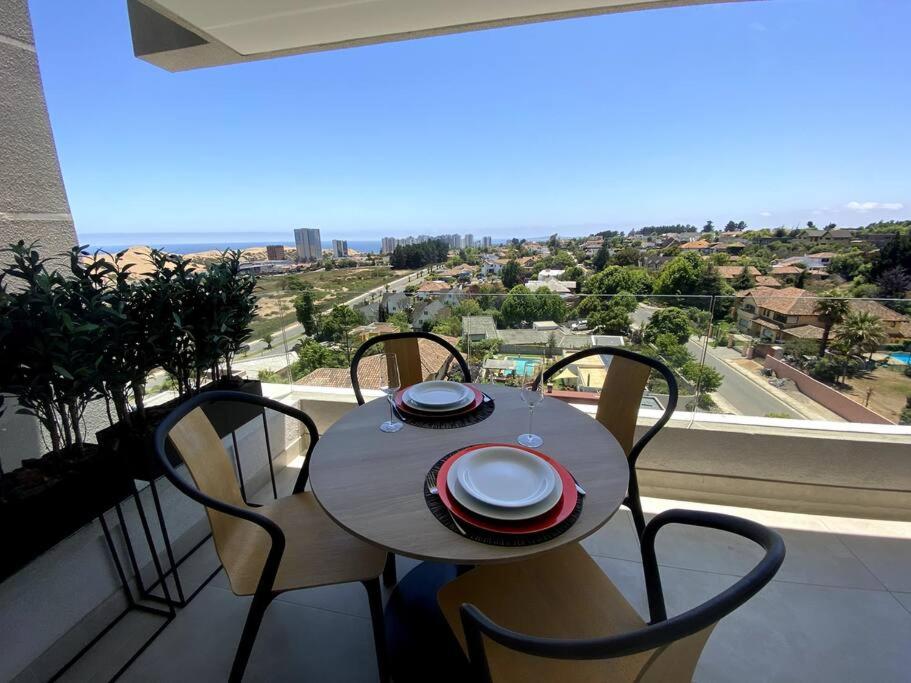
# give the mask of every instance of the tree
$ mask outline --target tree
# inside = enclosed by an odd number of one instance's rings
[[[449,316],[435,321],[431,329],[432,333],[459,338],[462,334],[461,318],[456,316]]]
[[[628,245],[623,247],[615,253],[611,260],[614,265],[621,266],[639,266],[640,254],[637,248]]]
[[[386,322],[396,327],[399,332],[412,331],[412,326],[407,314],[405,311],[398,311],[391,316],[390,316]]]
[[[292,377],[296,380],[319,368],[336,368],[347,367],[348,363],[344,353],[324,345],[311,338],[308,338],[300,342],[295,348],[299,359],[292,364]]]
[[[874,280],[878,280],[885,272],[897,267],[901,269],[905,274],[911,274],[911,232],[905,232],[898,235],[882,247],[878,256],[873,263],[871,275]]]
[[[684,364],[680,370],[681,375],[696,385],[698,391],[702,393],[711,393],[717,391],[720,387],[723,381],[723,375],[712,368],[697,362],[694,359]]]
[[[263,340],[265,345],[265,349],[267,350],[271,350],[272,348],[272,343],[273,337],[271,334],[267,334],[263,336]]]
[[[587,294],[599,296],[619,294],[621,292],[627,292],[634,295],[644,295],[652,292],[652,282],[648,272],[642,269],[618,266],[609,266],[600,272],[588,278],[585,283],[583,291]]]
[[[859,250],[853,249],[849,251],[837,254],[832,258],[828,267],[829,271],[837,274],[846,280],[851,280],[858,275],[859,271],[865,264],[863,253]]]
[[[816,228],[815,224],[812,220],[808,220],[806,225],[808,230],[815,230]]]
[[[500,310],[504,322],[509,328],[523,322],[534,321],[534,313],[532,309],[531,292],[522,284],[512,287],[504,300]]]
[[[730,293],[730,288],[723,282],[714,266],[695,253],[686,253],[675,257],[666,263],[659,273],[654,282],[653,292],[658,295],[678,295],[706,297],[706,302],[709,295],[721,295]]]
[[[836,339],[844,342],[846,346],[856,353],[869,353],[868,361],[872,361],[872,355],[888,338],[880,319],[870,313],[858,311],[848,313],[836,331]]]
[[[750,274],[747,266],[744,266],[741,272],[732,280],[731,285],[735,290],[740,291],[749,289],[755,286],[756,282],[755,278]]]
[[[340,341],[344,340],[347,356],[350,362],[350,346],[349,333],[351,329],[364,323],[364,318],[360,313],[345,305],[338,305],[333,308],[323,321],[320,337],[324,340]]]
[[[608,263],[610,259],[610,252],[608,243],[604,242],[595,255],[592,262],[593,268],[596,272],[601,271]]]
[[[510,290],[503,303],[500,311],[504,324],[511,327],[523,322],[529,322],[545,320],[552,320],[556,322],[561,322],[565,319],[566,313],[565,303],[558,295],[547,290],[541,290],[533,294],[523,285],[517,285]]]
[[[672,335],[681,345],[690,338],[690,321],[685,311],[676,307],[667,307],[654,312],[644,330],[643,339],[649,343],[653,343],[659,335],[666,334]]]
[[[823,325],[823,334],[820,343],[818,355],[824,357],[829,341],[829,337],[833,327],[842,321],[849,312],[850,308],[847,300],[843,298],[839,298],[836,292],[833,291],[823,292],[823,297],[818,300],[816,304],[815,311],[819,317]]]
[[[510,259],[503,267],[500,274],[501,279],[505,288],[511,290],[520,283],[520,267],[515,259]]]
[[[707,220],[706,224],[703,227],[701,231],[703,233],[712,233],[714,230],[714,225],[712,220]]]
[[[395,269],[414,269],[428,265],[444,263],[448,257],[448,243],[440,238],[421,243],[408,245],[398,245],[390,256],[390,266]]]
[[[315,316],[316,312],[313,290],[311,286],[307,284],[299,285],[299,292],[293,303],[297,320],[302,326],[306,334],[310,336],[316,335],[318,330],[318,323]]]
[[[888,298],[903,298],[908,291],[911,290],[911,271],[908,271],[900,266],[896,266],[882,272],[877,281],[881,295]]]
[[[575,281],[577,286],[577,291],[581,293],[584,282],[585,273],[581,266],[577,265],[573,265],[565,271],[563,276],[566,281]]]
[[[653,344],[660,355],[674,368],[678,368],[693,360],[692,356],[673,334],[663,333],[657,335],[654,340]]]

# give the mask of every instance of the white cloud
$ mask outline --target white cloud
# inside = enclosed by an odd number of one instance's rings
[[[845,209],[861,213],[873,210],[900,210],[904,208],[903,203],[893,202],[863,202],[851,201],[844,206]]]
[[[760,216],[765,217],[769,217],[773,215],[771,212],[767,211],[763,211],[759,213]]]

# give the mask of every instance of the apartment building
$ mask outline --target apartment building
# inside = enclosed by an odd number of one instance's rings
[[[322,254],[320,233],[320,229],[304,228],[294,229],[295,244],[297,251],[297,262],[311,262],[320,260]]]
[[[348,247],[347,240],[341,240],[334,239],[332,242],[332,250],[334,258],[343,258],[348,256]]]

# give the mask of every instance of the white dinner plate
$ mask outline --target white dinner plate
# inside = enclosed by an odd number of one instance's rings
[[[458,478],[462,456],[448,471],[446,484],[451,495],[457,502],[470,511],[480,516],[505,521],[519,521],[533,518],[547,513],[557,505],[561,499],[563,491],[562,479],[557,475],[556,484],[548,496],[536,504],[521,508],[506,508],[489,505],[474,498],[463,489]]]
[[[474,450],[460,457],[458,479],[463,489],[474,498],[489,505],[506,508],[521,508],[536,504],[547,497],[552,492],[558,478],[556,472],[550,464],[528,451],[508,446],[489,446]]]
[[[403,399],[409,406],[422,410],[454,410],[468,405],[475,397],[474,392],[468,387],[460,383],[434,380],[420,383],[409,387],[403,394]]]

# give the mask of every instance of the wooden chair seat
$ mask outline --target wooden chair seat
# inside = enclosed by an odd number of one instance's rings
[[[385,552],[350,535],[329,518],[309,491],[285,497],[255,510],[275,521],[285,533],[286,544],[273,589],[277,592],[376,578],[382,571],[387,557]],[[270,545],[269,536],[261,527],[242,520],[232,520],[233,527],[223,545],[216,540],[218,553],[223,563],[233,592],[238,595],[251,595],[255,592]]]
[[[438,600],[444,616],[466,655],[468,650],[458,608],[465,602],[474,605],[500,626],[531,636],[570,639],[602,638],[644,628],[646,623],[583,548],[576,543],[517,563],[479,566],[449,583],[438,592]],[[613,681],[690,681],[703,646],[711,628],[669,646],[623,657],[597,660],[560,660],[529,655],[509,649],[485,638],[485,646],[492,680],[498,683],[526,682],[581,683]]]

